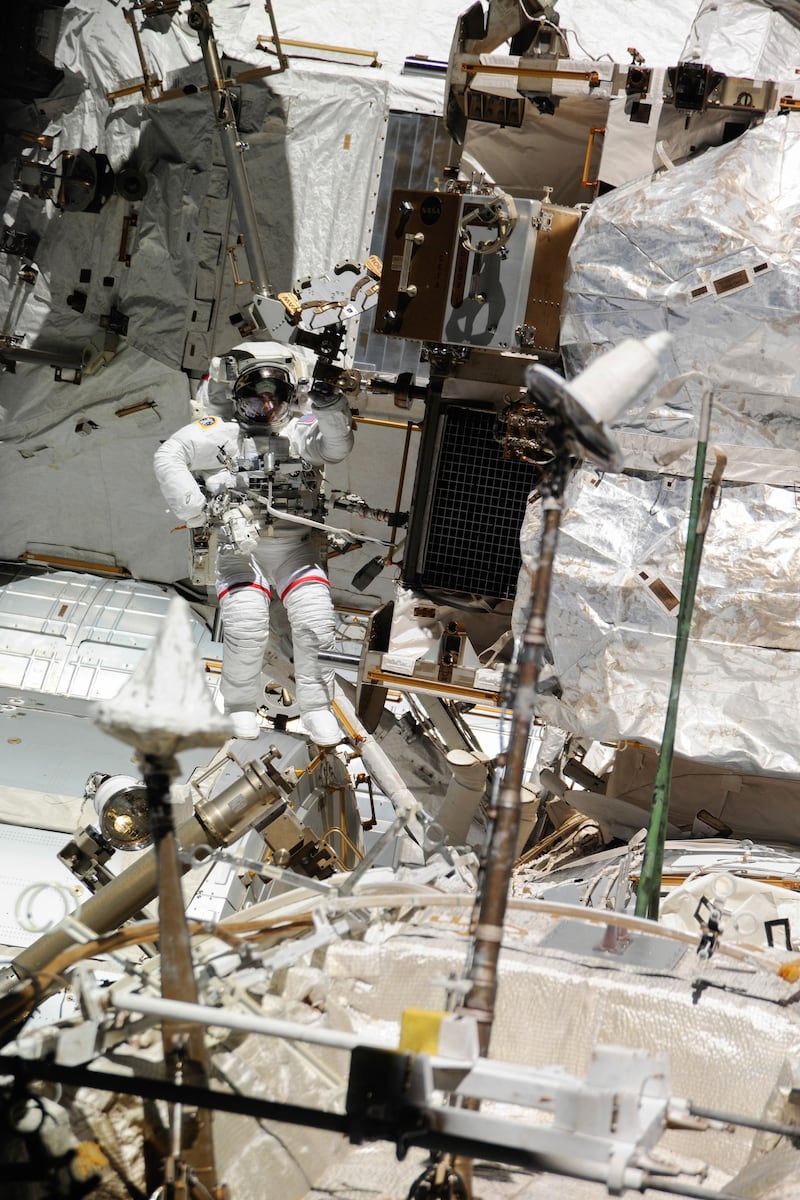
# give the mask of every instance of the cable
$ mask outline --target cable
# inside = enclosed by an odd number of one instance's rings
[[[563,38],[566,50],[569,56],[569,46],[565,35],[570,34],[575,40],[579,48],[590,61],[598,61],[604,58],[615,61],[612,53],[606,52],[598,56],[591,54],[580,41],[574,29],[558,25],[543,15],[538,14],[534,15],[529,13],[526,8],[523,0],[518,0],[519,6],[527,20],[531,22],[535,21],[543,25],[549,26]]]
[[[571,34],[574,38],[580,49],[587,57],[591,61],[599,61],[602,59],[607,59],[614,62],[614,57],[611,53],[606,52],[597,56],[592,55],[583,45],[578,38],[574,29],[568,29],[564,28],[563,32]]]
[[[71,914],[77,912],[78,904],[76,896],[67,885],[56,882],[43,882],[32,883],[20,892],[15,903],[14,914],[17,924],[28,933],[41,934],[55,927]],[[63,905],[63,911],[60,917],[39,923],[34,920],[32,910],[34,904],[41,894],[51,892],[59,897]],[[26,905],[23,913],[23,901]]]

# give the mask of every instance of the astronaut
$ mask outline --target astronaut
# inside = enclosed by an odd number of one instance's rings
[[[331,707],[334,691],[334,671],[318,657],[334,645],[334,614],[329,581],[314,545],[320,540],[312,526],[322,518],[320,491],[324,464],[342,461],[353,447],[352,421],[345,396],[329,384],[314,385],[309,393],[310,364],[301,348],[251,340],[234,348],[229,355],[213,360],[206,387],[207,411],[224,412],[224,405],[232,406],[233,419],[209,414],[180,429],[161,445],[153,458],[156,478],[169,508],[191,528],[207,524],[216,531],[215,576],[225,638],[220,693],[238,738],[256,738],[260,730],[256,712],[263,698],[259,679],[268,638],[270,599],[278,596],[286,609],[292,635],[296,699],[306,733],[321,748],[338,743],[342,733]]]

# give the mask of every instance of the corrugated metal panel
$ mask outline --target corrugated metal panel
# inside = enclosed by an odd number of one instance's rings
[[[171,593],[154,585],[128,580],[108,580],[66,572],[16,579],[0,590],[0,686],[84,699],[100,699],[114,695],[149,650],[160,629],[171,599]],[[205,626],[198,618],[195,633],[198,645],[212,642]]]

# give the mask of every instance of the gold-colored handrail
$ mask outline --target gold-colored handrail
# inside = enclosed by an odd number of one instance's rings
[[[588,177],[591,165],[591,160],[594,148],[595,137],[598,135],[603,135],[606,131],[605,127],[591,127],[589,132],[582,176],[581,181],[581,186],[596,188],[599,183],[599,179],[590,180]]]
[[[350,47],[281,38],[279,43],[284,47],[290,46],[298,48],[314,50],[322,52],[332,52],[351,55],[359,57],[367,57],[371,59],[370,66],[381,67],[377,50],[367,50]],[[257,40],[258,45],[273,42],[274,38],[269,35],[258,35]]]
[[[503,76],[531,76],[537,78],[555,78],[567,80],[584,80],[592,87],[598,87],[601,81],[598,71],[584,71],[560,70],[556,68],[539,68],[524,66],[516,66],[495,65],[488,63],[460,63],[459,67],[466,75],[491,74]]]

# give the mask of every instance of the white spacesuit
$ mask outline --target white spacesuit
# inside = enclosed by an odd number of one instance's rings
[[[224,706],[239,737],[257,737],[259,729],[256,711],[263,698],[259,678],[269,631],[269,601],[277,595],[285,607],[292,633],[296,698],[306,732],[319,746],[331,746],[342,736],[332,709],[334,670],[319,659],[319,652],[334,648],[334,614],[328,577],[315,550],[313,527],[292,520],[320,521],[322,466],[345,458],[354,445],[351,418],[345,396],[331,388],[311,391],[308,405],[308,365],[294,348],[271,342],[242,343],[225,358],[214,360],[208,385],[209,410],[232,400],[233,420],[210,414],[180,429],[158,448],[153,462],[159,486],[171,510],[191,528],[209,522],[217,533],[216,584],[223,624],[224,645],[221,690]]]

